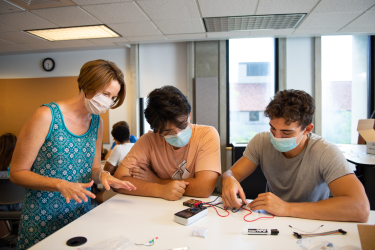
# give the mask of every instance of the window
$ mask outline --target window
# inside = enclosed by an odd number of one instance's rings
[[[229,46],[229,114],[229,143],[248,143],[258,132],[269,131],[269,119],[265,117],[263,113],[271,98],[275,93],[275,38],[252,38],[250,39],[229,39]]]
[[[150,130],[151,130],[149,123],[147,122],[144,113],[145,108],[146,110],[147,104],[147,98],[140,98],[140,113],[141,111],[140,118],[140,136],[141,136],[146,133]]]
[[[269,73],[270,62],[249,62],[247,63],[239,63],[242,65],[246,65],[247,69],[247,76],[267,76]]]
[[[367,74],[368,66],[368,40],[367,36],[322,36],[322,43],[322,136],[331,142],[336,143],[356,144],[358,139],[357,125],[359,119],[366,119],[368,112],[368,102],[367,98],[368,94],[367,90],[368,86]]]
[[[250,111],[249,114],[249,120],[250,122],[259,121],[259,112],[257,111]]]

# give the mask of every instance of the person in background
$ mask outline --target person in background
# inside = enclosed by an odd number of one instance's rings
[[[0,177],[9,177],[8,174],[8,170],[10,167],[12,156],[16,145],[17,139],[17,138],[14,134],[10,133],[6,133],[0,136]]]
[[[190,123],[191,115],[191,107],[185,95],[179,90],[172,86],[166,86],[154,90],[148,95],[147,106],[144,112],[147,121],[153,130],[140,137],[115,172],[114,177],[131,182],[137,186],[137,190],[130,192],[125,189],[115,189],[115,191],[126,194],[164,198],[168,200],[178,200],[182,195],[197,197],[207,197],[212,194],[218,177],[221,173],[220,146],[219,134],[214,127],[192,124]]]
[[[8,175],[11,161],[14,149],[15,149],[17,138],[14,134],[10,133],[6,133],[0,136],[0,178],[8,178],[9,176]],[[20,211],[22,207],[22,201],[21,203],[13,204],[0,204],[0,211]],[[5,223],[8,223],[4,220],[0,220],[0,237],[4,237],[11,232],[9,230],[10,226]]]
[[[363,186],[354,174],[344,156],[338,147],[318,135],[311,133],[314,126],[312,122],[315,109],[314,99],[304,91],[296,90],[285,90],[277,93],[265,109],[265,116],[270,118],[270,132],[263,132],[258,134],[249,142],[243,156],[236,162],[232,168],[224,173],[222,180],[223,188],[222,195],[224,206],[229,207],[239,207],[247,203],[245,195],[240,183],[260,166],[267,180],[266,193],[262,193],[248,205],[253,210],[264,210],[277,216],[286,216],[322,220],[367,222],[370,210],[369,202]],[[237,193],[241,197],[242,203],[237,199]],[[333,197],[329,198],[330,192]]]
[[[25,200],[23,205],[18,237],[17,249],[27,249],[56,231],[88,212],[91,208],[91,198],[95,198],[94,194],[89,191],[93,183],[102,184],[108,191],[110,187],[124,188],[130,190],[136,189],[131,183],[117,179],[101,169],[100,161],[103,129],[103,122],[99,115],[105,112],[110,108],[117,108],[123,103],[125,96],[125,84],[123,74],[119,68],[112,62],[101,60],[94,60],[84,64],[80,71],[78,82],[79,93],[71,99],[45,104],[38,108],[21,130],[13,156],[10,178],[14,184],[27,187]]]
[[[128,153],[135,144],[130,142],[130,132],[127,126],[114,126],[111,133],[116,143],[116,145],[112,151],[106,162],[104,166],[104,170],[109,172],[112,176],[114,174],[117,168]],[[112,197],[116,194],[114,191],[110,190],[109,191],[99,192],[96,196],[96,200],[98,204],[100,204]]]
[[[117,126],[125,126],[130,132],[130,129],[128,123],[125,121],[121,121],[116,123],[112,126],[112,129]],[[113,142],[113,143],[110,149],[106,155],[104,159],[107,160],[111,153],[111,150],[116,146],[116,142]],[[134,143],[139,139],[133,135],[130,135],[130,143]]]

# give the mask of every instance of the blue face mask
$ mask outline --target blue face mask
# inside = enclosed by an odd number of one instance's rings
[[[302,140],[302,138],[299,143],[296,142],[298,136],[304,132],[303,130],[297,137],[293,137],[289,138],[275,138],[271,131],[270,134],[270,136],[271,142],[275,149],[279,151],[280,152],[287,152],[297,147]]]
[[[184,146],[187,145],[191,137],[192,133],[192,131],[190,125],[187,125],[187,127],[179,132],[178,134],[164,136],[166,142],[175,147],[179,147],[179,148]]]

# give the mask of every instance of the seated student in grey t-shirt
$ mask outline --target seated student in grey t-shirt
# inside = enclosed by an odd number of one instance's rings
[[[237,198],[238,193],[243,203],[247,203],[244,192],[239,183],[252,173],[260,166],[267,180],[266,193],[259,194],[257,198],[247,205],[253,210],[265,210],[277,216],[287,216],[323,220],[367,222],[369,214],[369,202],[363,187],[348,165],[344,156],[336,146],[318,135],[311,133],[314,126],[312,122],[315,109],[314,99],[304,91],[292,90],[285,90],[277,93],[268,105],[264,115],[270,118],[270,132],[263,132],[256,135],[249,143],[243,155],[232,168],[223,174],[222,181],[223,188],[222,195],[224,206],[237,208],[242,205]],[[334,197],[328,200],[330,191]]]

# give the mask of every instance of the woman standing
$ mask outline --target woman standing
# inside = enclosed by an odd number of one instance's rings
[[[100,164],[100,156],[102,140],[103,123],[99,115],[110,108],[117,108],[123,103],[125,96],[125,84],[121,70],[114,63],[103,60],[96,60],[85,63],[81,69],[78,81],[79,92],[74,98],[58,102],[46,104],[37,109],[21,130],[13,156],[10,177],[12,182],[28,188],[23,206],[18,238],[18,249],[27,249],[38,242],[82,215],[89,211],[91,207],[91,199],[96,197],[90,191],[93,182],[102,184],[108,191],[111,187],[132,190],[136,189],[130,182],[122,181],[112,177],[109,173],[102,170]]]

